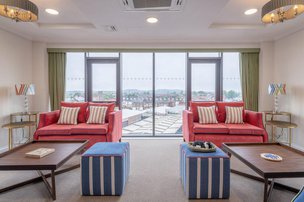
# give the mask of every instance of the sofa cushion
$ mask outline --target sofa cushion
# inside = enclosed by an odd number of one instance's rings
[[[89,102],[89,106],[95,106],[108,107],[107,110],[105,120],[106,124],[108,122],[109,116],[110,113],[114,112],[115,107],[115,103],[111,102],[113,103],[99,103]],[[86,120],[88,120],[90,113],[89,109],[88,107],[87,112]]]
[[[234,134],[234,135],[238,134],[243,135],[263,135],[264,130],[263,129],[247,123],[243,123],[245,124],[225,124],[225,125],[229,130],[229,134]]]
[[[226,106],[235,107],[243,107],[243,110],[244,108],[244,102],[216,102],[216,103],[218,110],[218,120],[220,123],[224,123],[226,119],[226,108],[225,108]],[[244,109],[243,112],[243,119],[244,123],[246,121],[245,118],[245,111]]]
[[[61,107],[61,110],[59,119],[57,123],[57,124],[68,125],[76,125],[77,123],[78,114],[80,109],[80,107]]]
[[[94,106],[90,106],[89,109],[90,112],[89,115],[87,122],[89,124],[105,124],[106,110],[107,112],[108,107]]]
[[[86,135],[84,134],[100,135],[98,134],[103,135],[107,134],[108,130],[108,124],[92,124],[80,123],[82,124],[75,125],[71,130],[71,134],[73,135],[77,134],[81,134]]]
[[[226,125],[221,123],[215,124],[206,124],[194,123],[193,130],[194,133],[197,134],[227,134],[229,133],[229,129],[225,126]]]
[[[225,123],[228,124],[241,124],[245,123],[243,121],[243,107],[234,107],[226,106],[226,118]]]
[[[61,106],[64,107],[80,107],[79,114],[78,112],[78,117],[77,119],[78,123],[85,123],[86,121],[86,113],[88,105],[88,102],[74,102],[76,103],[68,102],[61,102]]]
[[[207,107],[199,107],[201,106],[197,107],[198,109],[199,119],[199,123],[204,124],[213,124],[218,123],[216,114],[215,110],[216,112],[215,106]]]
[[[192,111],[193,115],[193,121],[195,122],[199,122],[198,108],[197,108],[198,106],[203,107],[209,107],[214,106],[217,104],[214,102],[196,102],[190,101],[190,110]],[[216,113],[217,115],[217,111],[216,109]]]
[[[40,135],[71,135],[71,129],[76,126],[74,125],[66,125],[52,124],[41,128],[37,130],[36,130],[35,134],[39,136]]]

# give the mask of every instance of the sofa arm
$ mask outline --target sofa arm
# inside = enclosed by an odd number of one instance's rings
[[[248,110],[245,110],[245,115],[246,119],[245,117],[246,122],[248,122],[250,124],[264,129],[263,121],[263,117],[261,112],[257,112]]]
[[[183,133],[183,137],[186,142],[193,141],[195,140],[193,130],[193,113],[188,110],[183,110],[183,123],[182,127]]]
[[[120,140],[122,136],[122,111],[120,110],[121,111],[116,111],[109,114],[109,121],[108,125],[109,125],[107,137],[107,142],[116,142],[120,141]]]
[[[264,135],[263,140],[264,142],[268,142],[268,134],[264,127],[263,122],[263,116],[261,112],[257,112],[248,110],[245,110],[245,112],[246,122],[250,124],[258,127],[264,130],[263,137]]]
[[[40,113],[39,118],[39,122],[38,127],[37,129],[53,124],[58,122],[59,117],[60,113],[60,110],[56,110],[56,111]]]

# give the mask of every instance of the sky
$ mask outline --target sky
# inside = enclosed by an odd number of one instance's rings
[[[123,90],[131,89],[146,90],[150,91],[152,89],[153,53],[121,53],[122,75],[123,79],[122,82]],[[186,53],[155,53],[155,74],[156,80],[155,84],[156,89],[172,89],[185,90],[186,66]],[[67,53],[67,68],[66,75],[67,79],[66,86],[66,91],[84,91],[84,68],[85,64],[84,53]],[[215,87],[215,64],[192,64],[192,89],[196,91],[202,90],[209,91],[214,91]],[[223,60],[223,64],[224,90],[234,90],[240,93],[239,66],[239,53],[224,53]],[[93,64],[93,89],[96,90],[113,91],[116,87],[115,77],[116,72],[114,64]]]

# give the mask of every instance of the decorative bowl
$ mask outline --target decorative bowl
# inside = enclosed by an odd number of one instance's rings
[[[217,147],[216,145],[211,142],[209,143],[213,146],[210,148],[204,148],[193,146],[193,142],[189,142],[188,145],[189,149],[193,152],[197,152],[208,153],[215,152]]]

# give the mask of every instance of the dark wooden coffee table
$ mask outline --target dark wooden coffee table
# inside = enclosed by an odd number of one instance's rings
[[[32,183],[37,182],[42,180],[45,184],[53,200],[56,200],[55,175],[66,172],[79,167],[79,164],[59,171],[54,172],[66,162],[73,156],[83,150],[88,141],[82,140],[77,141],[34,141],[15,148],[11,150],[0,155],[0,170],[8,171],[15,170],[35,170],[39,173],[39,177],[32,179],[1,189],[0,188],[0,193],[1,193],[23,186]],[[26,153],[34,150],[40,148],[54,148],[55,152],[44,157],[39,159],[31,158],[25,156]],[[41,170],[49,170],[52,171],[48,174],[43,174]],[[51,177],[51,186],[48,182],[46,178]]]
[[[264,202],[268,201],[270,197],[273,187],[279,187],[287,189],[294,192],[298,192],[300,190],[279,183],[275,182],[274,178],[289,178],[304,177],[304,152],[300,151],[279,143],[224,143],[223,146],[223,150],[234,156],[240,160],[262,177],[262,178],[244,173],[235,170],[231,170],[231,172],[260,181],[264,182]],[[266,160],[260,157],[260,153],[271,153],[276,154],[282,157],[283,161],[279,162],[275,162]]]

